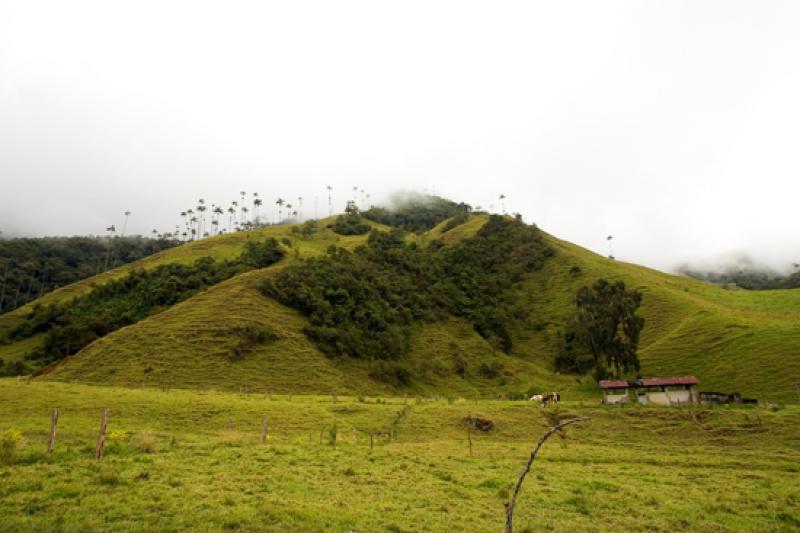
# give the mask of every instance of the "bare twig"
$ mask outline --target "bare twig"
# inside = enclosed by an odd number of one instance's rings
[[[534,461],[541,447],[547,439],[562,428],[570,424],[592,420],[588,417],[580,417],[571,419],[565,420],[552,427],[539,439],[518,479],[510,502],[505,503],[506,515],[506,533],[513,533],[513,527],[512,523],[514,507],[524,479],[529,472]]]

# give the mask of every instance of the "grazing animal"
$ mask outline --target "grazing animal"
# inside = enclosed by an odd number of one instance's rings
[[[552,404],[560,402],[560,395],[556,392],[550,392],[548,393],[532,395],[528,400],[538,402],[540,407],[543,407]]]

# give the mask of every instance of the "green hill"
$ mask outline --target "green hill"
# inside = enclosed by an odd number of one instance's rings
[[[522,315],[507,323],[512,346],[505,354],[489,334],[479,335],[475,317],[451,305],[446,312],[436,308],[423,318],[401,325],[409,331],[407,353],[397,362],[327,354],[308,336],[309,318],[265,295],[264,282],[306,258],[324,256],[331,245],[351,250],[367,242],[368,235],[341,236],[329,229],[330,220],[322,220],[314,231],[302,232],[300,226],[281,225],[214,237],[182,245],[55,291],[15,311],[0,316],[0,335],[7,335],[24,321],[35,305],[62,304],[112,280],[121,279],[135,269],[152,270],[172,262],[188,265],[205,256],[220,261],[236,259],[247,243],[274,237],[281,243],[285,258],[271,267],[243,272],[145,318],[96,340],[71,357],[47,369],[41,379],[120,385],[263,391],[287,393],[426,394],[456,396],[518,396],[533,391],[556,390],[574,398],[587,398],[597,394],[591,379],[553,373],[553,360],[559,348],[576,289],[601,277],[620,279],[645,294],[641,311],[647,321],[639,348],[643,375],[695,374],[704,390],[738,391],[758,398],[797,402],[800,366],[800,290],[750,292],[725,290],[701,282],[601,257],[575,245],[541,234],[553,253],[496,301],[513,298]],[[420,248],[454,248],[475,237],[490,217],[475,213],[454,222],[445,221],[425,233],[407,233],[404,239]],[[42,333],[0,345],[0,357],[8,370],[43,340]],[[252,332],[269,332],[268,339],[252,340]],[[387,232],[389,227],[365,220],[371,226]],[[395,379],[397,364],[403,366],[402,380]]]

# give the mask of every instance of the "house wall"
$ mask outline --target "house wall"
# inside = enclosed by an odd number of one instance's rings
[[[626,392],[625,394],[608,394],[604,395],[604,400],[603,400],[605,404],[616,404],[627,403],[631,400]]]
[[[643,404],[647,404],[667,406],[671,405],[670,400],[668,393],[664,392],[651,392],[649,393],[641,394],[638,398],[639,403]]]
[[[688,390],[675,390],[673,391],[669,391],[665,394],[667,394],[670,402],[674,404],[693,403],[692,393]]]

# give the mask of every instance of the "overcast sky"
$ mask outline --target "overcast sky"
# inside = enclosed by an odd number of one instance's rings
[[[366,189],[375,201],[398,189],[425,190],[499,211],[498,194],[506,194],[506,208],[556,235],[605,254],[611,233],[616,257],[668,270],[681,262],[743,252],[778,268],[800,258],[800,1],[664,1],[384,2],[152,2],[0,0],[0,229],[5,234],[97,234],[132,210],[128,232],[170,231],[180,220],[178,214],[201,198],[226,206],[242,191],[258,191],[273,214],[275,198],[305,198],[305,215],[313,215],[313,197],[319,197],[319,215],[327,214],[326,184],[333,185],[335,206],[341,210],[352,186]]]

